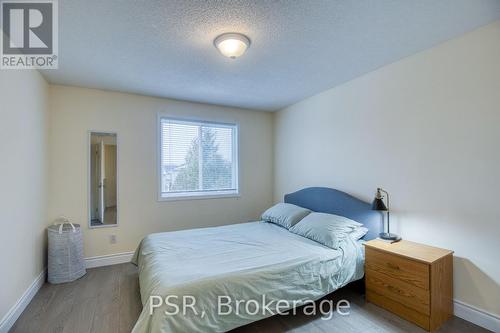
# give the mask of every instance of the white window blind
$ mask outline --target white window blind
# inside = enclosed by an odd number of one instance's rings
[[[234,195],[238,193],[237,137],[237,126],[233,124],[225,124],[206,122],[181,120],[164,117],[160,117],[160,198],[190,197],[197,196],[217,196]]]

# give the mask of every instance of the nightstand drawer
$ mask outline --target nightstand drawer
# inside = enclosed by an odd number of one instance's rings
[[[366,264],[366,268],[376,272],[382,273],[391,277],[423,289],[429,290],[429,266],[419,262],[383,252],[367,247],[365,248]]]
[[[430,315],[430,295],[429,291],[415,286],[397,279],[393,278],[381,273],[367,269],[365,273],[366,283],[366,288],[386,297],[396,302],[400,303],[425,315]]]
[[[373,291],[369,290],[366,290],[366,296],[369,301],[387,310],[396,314],[405,319],[414,323],[428,331],[430,330],[430,317],[405,306]]]

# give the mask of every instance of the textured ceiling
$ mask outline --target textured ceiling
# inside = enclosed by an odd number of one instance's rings
[[[244,1],[86,0],[59,0],[59,70],[43,70],[43,75],[52,83],[89,87],[216,104],[267,110],[276,110],[385,65],[500,18],[500,0],[362,0]],[[238,32],[246,34],[252,40],[252,45],[244,56],[235,60],[222,57],[213,46],[214,37],[226,32]]]

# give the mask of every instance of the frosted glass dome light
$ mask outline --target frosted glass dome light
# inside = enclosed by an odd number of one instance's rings
[[[244,35],[237,33],[226,33],[221,35],[220,35],[214,40],[214,44],[217,49],[221,52],[221,54],[232,59],[234,59],[243,55],[250,45],[250,39]]]

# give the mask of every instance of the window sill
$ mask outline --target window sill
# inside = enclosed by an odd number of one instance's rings
[[[164,196],[160,195],[157,200],[161,202],[166,201],[170,201],[193,200],[211,199],[226,198],[239,198],[240,196],[239,192],[233,192],[235,193],[231,193],[209,194],[187,194],[183,195],[181,194],[177,194],[169,196]]]

